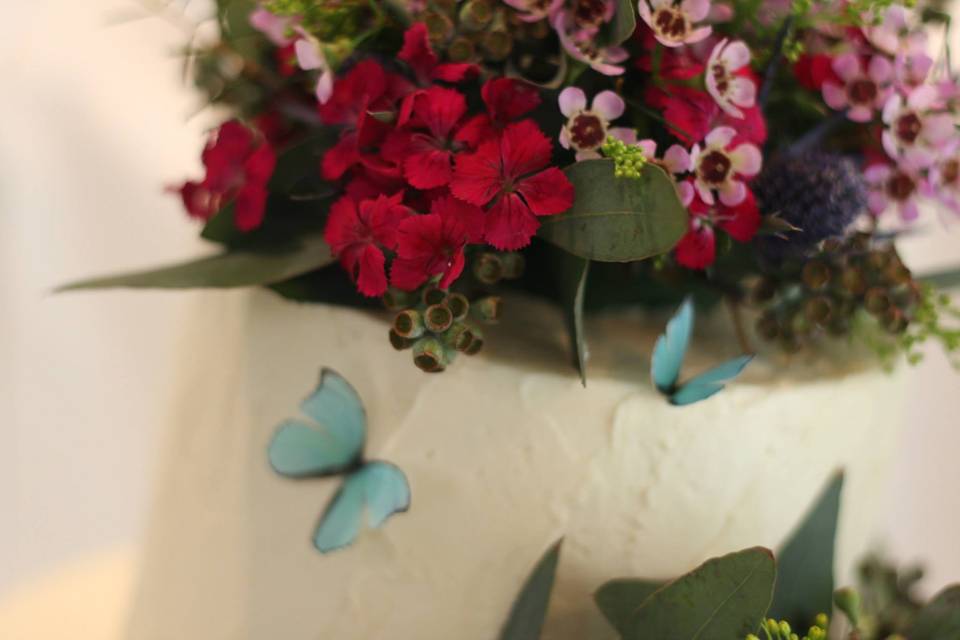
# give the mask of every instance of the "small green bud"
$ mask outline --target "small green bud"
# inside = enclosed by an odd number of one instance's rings
[[[749,634],[746,636],[746,640],[760,640],[760,638],[754,634]]]
[[[788,638],[789,638],[792,632],[789,624],[785,621],[780,621],[779,626],[779,630],[780,634]]]
[[[416,339],[423,335],[425,328],[423,318],[418,311],[411,309],[407,309],[400,312],[395,316],[393,324],[393,330],[399,337],[410,339]]]
[[[838,589],[834,594],[834,604],[847,618],[852,626],[855,628],[859,627],[860,601],[859,594],[854,590],[850,588]]]
[[[482,253],[473,261],[473,272],[475,277],[482,283],[488,285],[496,285],[504,276],[505,266],[500,256],[493,253]]]
[[[489,296],[474,302],[472,307],[477,317],[483,321],[488,322],[495,322],[500,319],[502,303],[502,299],[498,296]]]
[[[443,371],[449,363],[449,357],[443,345],[436,338],[422,338],[413,345],[413,357],[415,365],[423,371],[429,373],[434,373]]]
[[[463,320],[468,315],[470,308],[470,304],[466,296],[459,293],[450,293],[447,298],[446,303],[452,314],[455,321]]]
[[[391,345],[395,350],[400,351],[411,348],[415,342],[415,339],[406,338],[397,334],[395,330],[391,329],[389,333],[389,338]]]
[[[829,626],[829,618],[827,614],[823,613],[819,613],[815,618],[815,622],[816,626],[825,629]]]
[[[425,327],[434,333],[443,333],[454,323],[454,317],[449,307],[445,304],[435,304],[428,307],[424,312],[423,316]]]

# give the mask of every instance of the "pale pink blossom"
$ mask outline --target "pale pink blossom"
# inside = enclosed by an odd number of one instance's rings
[[[598,150],[610,135],[629,144],[636,142],[636,135],[633,129],[616,127],[610,127],[610,122],[622,116],[625,110],[625,104],[622,98],[612,91],[606,90],[597,94],[588,108],[586,95],[579,87],[568,87],[560,93],[558,101],[561,113],[568,119],[559,134],[559,142],[564,149],[575,149],[577,161],[600,157]]]
[[[743,119],[744,115],[740,108],[748,109],[755,106],[757,89],[755,83],[749,78],[736,73],[749,64],[751,56],[749,48],[741,41],[730,42],[724,38],[713,49],[707,64],[705,78],[707,90],[724,112],[734,117]]]
[[[906,161],[897,165],[883,164],[876,164],[868,168],[863,174],[868,186],[868,207],[873,215],[878,217],[891,210],[897,211],[903,221],[914,221],[919,215],[918,202],[923,195],[930,193],[930,186],[927,180],[922,174],[919,167],[912,166]]]
[[[854,53],[846,53],[835,58],[832,64],[833,69],[844,84],[840,85],[831,80],[824,81],[822,92],[824,100],[832,108],[839,111],[847,110],[847,118],[856,122],[868,122],[873,119],[875,112],[882,108],[892,93],[893,66],[889,59],[878,54],[871,57],[865,68],[860,57]]]
[[[301,28],[297,27],[296,30],[300,37],[296,41],[294,45],[299,68],[309,71],[320,71],[315,90],[316,97],[321,104],[325,103],[331,97],[333,90],[334,74],[325,56],[321,42]]]
[[[682,0],[678,5],[672,0],[638,0],[638,13],[643,21],[650,27],[658,41],[665,46],[676,47],[702,41],[712,33],[712,26],[696,26],[709,16],[711,8],[711,0]]]
[[[662,158],[657,159],[657,143],[651,139],[645,139],[636,143],[644,151],[644,156],[662,167],[670,173],[674,179],[681,201],[685,207],[689,207],[695,196],[695,190],[690,180],[681,180],[680,178],[693,170],[693,159],[689,152],[679,144],[674,144],[667,149]]]
[[[536,22],[554,15],[562,8],[565,0],[504,0],[504,2],[518,11],[520,20],[527,22]]]
[[[929,169],[929,196],[941,202],[954,213],[960,215],[960,138],[955,136],[944,149],[941,155]]]
[[[747,189],[744,179],[750,178],[758,174],[762,166],[762,154],[757,146],[749,143],[733,144],[737,133],[732,127],[717,127],[706,136],[703,149],[699,144],[694,146],[691,152],[694,174],[694,184],[702,200],[709,205],[715,204],[714,191],[718,192],[720,201],[727,206],[735,206],[740,204],[746,199]]]
[[[879,24],[871,24],[868,16],[868,24],[862,28],[863,33],[867,40],[876,48],[890,55],[922,53],[926,49],[927,41],[925,32],[918,28],[915,13],[909,9],[899,4],[893,4],[885,10]]]
[[[620,64],[627,60],[629,56],[628,52],[622,46],[597,47],[597,38],[590,34],[576,33],[572,18],[568,12],[560,12],[553,18],[553,25],[565,50],[571,57],[588,65],[597,72],[609,76],[623,75],[625,68]]]
[[[955,131],[955,122],[953,114],[935,110],[939,95],[937,89],[931,85],[925,85],[915,89],[905,98],[897,92],[891,96],[884,107],[882,117],[885,127],[881,137],[885,151],[895,160],[908,157],[911,164],[919,166],[926,166],[932,163],[937,154],[937,150],[945,147],[953,138]]]

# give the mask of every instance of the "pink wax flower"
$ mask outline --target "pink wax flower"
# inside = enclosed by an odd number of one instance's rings
[[[695,190],[691,180],[680,180],[679,178],[693,170],[693,160],[689,152],[682,145],[674,144],[667,149],[662,158],[657,159],[657,142],[651,139],[644,139],[636,143],[643,150],[644,156],[665,169],[674,177],[681,201],[685,205],[689,207],[695,196]]]
[[[699,144],[694,146],[691,153],[694,170],[694,185],[701,199],[709,206],[715,203],[713,192],[718,192],[720,200],[724,205],[731,207],[741,204],[747,197],[748,190],[744,180],[755,176],[762,168],[762,157],[760,149],[756,145],[749,143],[734,144],[737,133],[732,127],[717,127],[705,137],[705,145],[702,149]]]
[[[830,107],[838,111],[847,110],[848,118],[856,122],[868,122],[873,119],[875,112],[882,108],[893,91],[892,85],[893,77],[893,65],[886,57],[879,55],[872,56],[865,68],[858,54],[846,53],[833,60],[832,68],[843,84],[839,84],[830,78],[824,81],[822,89],[823,98]]]
[[[622,75],[626,69],[619,65],[629,58],[628,52],[621,46],[597,47],[595,34],[579,34],[575,31],[572,16],[567,12],[560,12],[554,18],[553,25],[566,52],[573,58],[586,64],[599,73],[610,76]]]
[[[650,28],[659,42],[668,47],[676,47],[702,41],[712,33],[712,26],[696,26],[710,15],[711,4],[709,0],[683,0],[678,5],[671,0],[638,0],[638,13],[641,18]]]
[[[635,142],[635,132],[630,128],[610,127],[610,122],[620,117],[625,112],[625,102],[613,91],[603,91],[597,94],[588,109],[585,92],[577,87],[566,87],[559,96],[560,112],[568,118],[559,135],[559,142],[564,149],[575,149],[577,161],[600,157],[598,150],[609,134],[628,143]]]
[[[744,68],[749,69],[751,55],[748,47],[741,41],[730,42],[724,38],[714,47],[707,64],[705,79],[707,90],[725,112],[736,118],[744,118],[741,108],[748,109],[755,105],[757,89],[752,79],[739,73]]]
[[[868,206],[871,212],[878,217],[891,209],[896,210],[904,221],[914,221],[919,215],[918,201],[925,194],[930,192],[930,185],[922,175],[919,167],[911,166],[908,160],[897,165],[885,164],[875,164],[865,171],[864,176],[870,190],[868,197]]]
[[[891,158],[897,159],[909,156],[912,164],[919,166],[926,166],[933,162],[937,150],[942,148],[952,140],[955,133],[955,120],[953,114],[936,110],[936,104],[939,98],[938,90],[932,85],[924,85],[913,90],[906,98],[898,93],[892,94],[883,109],[882,118],[885,128],[882,134],[882,142],[885,150]]]

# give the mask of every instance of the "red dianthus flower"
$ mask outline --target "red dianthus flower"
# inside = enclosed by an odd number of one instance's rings
[[[719,227],[739,242],[748,242],[753,239],[759,229],[761,217],[753,194],[748,189],[746,198],[740,205],[729,207],[718,202],[715,206],[706,205],[697,195],[689,208],[690,214],[690,229],[675,248],[675,256],[678,264],[691,269],[705,269],[714,263],[716,256],[716,244],[715,229]]]

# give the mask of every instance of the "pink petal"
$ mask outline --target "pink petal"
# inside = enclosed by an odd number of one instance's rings
[[[714,129],[706,136],[705,140],[707,147],[715,147],[725,149],[736,136],[736,130],[731,127],[722,126]]]
[[[684,181],[677,184],[677,189],[680,200],[684,207],[689,207],[695,196],[695,189],[689,181]]]
[[[900,211],[901,218],[905,221],[915,221],[919,216],[919,209],[917,203],[913,199],[902,204]]]
[[[693,167],[692,159],[689,153],[680,145],[672,145],[666,152],[663,159],[664,163],[672,174],[681,174],[691,171]]]
[[[749,49],[745,43],[741,41],[735,41],[727,46],[720,55],[720,59],[729,71],[735,71],[749,64],[751,58],[751,54]]]
[[[855,122],[864,123],[871,121],[873,117],[873,112],[869,107],[858,105],[849,109],[847,116],[850,120]]]
[[[558,101],[560,110],[563,115],[568,118],[572,117],[577,113],[585,109],[587,104],[586,96],[582,89],[575,87],[567,87],[560,93]]]
[[[602,118],[608,122],[619,118],[625,112],[625,104],[622,98],[613,91],[606,90],[599,93],[594,97],[592,104],[592,110]]]
[[[886,101],[882,110],[882,121],[888,125],[894,122],[894,121],[902,109],[903,105],[903,100],[901,96],[895,93]]]
[[[333,93],[334,77],[333,73],[328,70],[321,74],[318,80],[315,92],[317,99],[320,104],[324,104],[329,100]]]
[[[681,10],[693,24],[706,18],[710,11],[711,5],[710,0],[684,0],[681,4]]]
[[[868,67],[868,77],[878,84],[884,84],[892,78],[893,74],[893,64],[885,57],[880,55],[876,55],[871,58]]]
[[[940,146],[950,141],[956,132],[954,118],[951,114],[943,114],[935,114],[927,116],[923,119],[923,135],[925,139],[936,146]]]
[[[882,145],[887,154],[892,158],[897,158],[900,154],[894,135],[888,130],[883,130],[881,137]]]
[[[639,16],[647,25],[652,27],[652,13],[648,4],[647,5],[647,0],[639,0],[637,8]]]
[[[828,106],[835,110],[840,111],[846,108],[848,104],[848,98],[844,88],[831,81],[827,80],[822,84],[822,95],[824,100]]]
[[[695,180],[695,187],[698,194],[705,204],[710,205],[715,204],[715,200],[710,186],[698,179],[699,180]]]
[[[711,35],[712,31],[712,27],[708,26],[696,29],[689,34],[685,39],[685,44],[693,44],[701,42]]]
[[[636,145],[642,150],[645,157],[651,159],[656,157],[657,146],[657,142],[651,139],[645,139],[637,142]]]
[[[294,46],[299,67],[304,70],[313,70],[326,68],[326,61],[322,51],[318,42],[312,38],[307,37],[298,39]]]
[[[743,182],[736,180],[729,180],[718,188],[721,203],[729,207],[734,207],[743,203],[747,196],[747,190],[746,186]]]
[[[885,195],[879,191],[873,191],[868,196],[868,207],[874,215],[878,216],[885,212],[888,207],[888,201]]]
[[[745,143],[740,145],[728,155],[732,162],[732,167],[735,172],[741,175],[749,177],[756,175],[760,170],[762,166],[762,153],[758,147],[749,143]]]
[[[923,85],[913,90],[907,98],[907,103],[912,109],[919,110],[926,110],[938,99],[938,90],[932,85]]]
[[[571,141],[569,131],[567,126],[562,127],[558,137],[559,142],[562,148],[567,149],[571,149]]]
[[[731,82],[730,91],[730,97],[732,102],[737,105],[744,108],[751,108],[755,106],[757,89],[755,83],[748,78],[742,77],[737,77]]]
[[[630,128],[618,127],[613,127],[608,129],[608,135],[629,145],[637,144],[637,135],[636,130]]]
[[[834,59],[832,66],[834,71],[843,81],[848,83],[854,80],[860,76],[862,69],[858,56],[854,53],[845,53]]]

